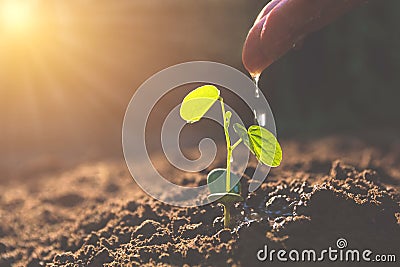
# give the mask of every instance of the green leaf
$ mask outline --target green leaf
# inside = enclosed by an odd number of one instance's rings
[[[250,149],[260,162],[264,163],[264,164],[272,167],[276,167],[280,165],[282,158],[282,151],[281,147],[276,138],[271,132],[264,128],[257,125],[253,125],[249,127],[247,132],[249,137],[250,143]]]
[[[199,121],[204,115],[211,107],[220,96],[220,92],[215,86],[211,85],[206,85],[199,87],[189,93],[183,100],[180,110],[180,115],[183,119],[189,123],[193,123]]]
[[[251,146],[249,140],[248,134],[246,128],[240,124],[239,123],[235,123],[233,127],[235,132],[237,133],[242,140],[245,145],[251,150]]]
[[[256,156],[258,160],[264,164],[272,167],[276,167],[280,165],[282,158],[282,151],[281,147],[276,138],[271,132],[264,128],[257,125],[250,126],[248,130],[240,124],[236,123],[233,127],[235,131],[239,136],[252,153]]]
[[[210,172],[207,177],[207,182],[210,193],[226,193],[226,169],[218,168],[211,171]],[[240,179],[238,176],[231,172],[230,175],[230,182],[231,186],[233,186],[229,193],[232,193],[241,194],[241,186]]]

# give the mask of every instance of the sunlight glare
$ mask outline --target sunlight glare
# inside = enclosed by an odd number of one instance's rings
[[[5,30],[16,33],[17,32],[21,33],[27,30],[31,27],[33,22],[32,11],[32,7],[29,1],[11,0],[6,0],[0,5],[1,11],[0,13],[2,18],[2,23]]]

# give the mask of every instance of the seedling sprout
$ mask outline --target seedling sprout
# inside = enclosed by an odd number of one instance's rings
[[[230,122],[232,114],[230,111],[225,111],[225,107],[223,99],[220,95],[220,91],[213,85],[204,85],[193,90],[183,99],[180,110],[180,116],[188,123],[194,123],[200,120],[216,101],[220,102],[223,120],[223,125],[226,143],[227,154],[226,163],[226,169],[217,168],[211,171],[207,177],[207,182],[210,193],[208,197],[210,201],[217,201],[223,205],[224,209],[224,227],[229,229],[230,223],[230,208],[234,203],[242,201],[240,177],[231,172],[231,166],[232,152],[242,141],[246,147],[255,155],[259,162],[271,167],[275,167],[279,166],[282,159],[282,149],[275,136],[269,130],[257,125],[252,125],[247,129],[242,125],[236,122],[233,126],[234,131],[238,134],[239,140],[232,145],[229,133]]]

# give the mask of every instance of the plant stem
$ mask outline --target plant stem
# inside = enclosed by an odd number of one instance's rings
[[[229,132],[229,121],[227,120],[223,99],[222,97],[219,98],[220,102],[223,116],[224,126],[223,124],[225,136],[227,152],[226,167],[226,193],[229,193],[231,190],[230,178],[231,170],[231,163],[232,153],[233,149],[243,140],[239,139],[232,147]],[[222,204],[224,208],[224,228],[229,229],[231,220],[231,214],[230,209],[232,204],[229,200]]]
[[[231,150],[233,151],[242,141],[242,139],[239,139],[233,146],[232,144]]]
[[[224,211],[224,228],[229,228],[230,224],[230,205],[226,203],[224,205],[223,203]]]
[[[220,100],[223,118],[224,124],[224,130],[226,142],[227,150],[227,158],[226,163],[227,161],[226,174],[226,191],[227,193],[230,192],[230,175],[232,151],[230,138],[228,130],[228,123],[226,119],[225,110],[223,99],[221,96],[219,99]]]

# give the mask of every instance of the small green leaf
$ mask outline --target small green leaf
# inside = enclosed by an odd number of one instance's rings
[[[253,125],[249,127],[247,132],[249,137],[250,143],[250,149],[260,162],[264,163],[264,164],[272,167],[276,167],[280,165],[282,158],[282,151],[281,147],[276,138],[271,132],[264,128],[257,125]]]
[[[245,145],[251,150],[251,146],[249,140],[248,134],[246,128],[240,124],[239,123],[235,123],[233,127],[235,132],[237,133],[242,140]]]
[[[207,178],[207,182],[210,193],[226,193],[226,169],[218,168],[213,170],[208,174]],[[230,193],[235,193],[240,195],[241,193],[241,186],[240,179],[238,176],[231,172],[230,177],[230,182],[233,187],[230,191]]]
[[[228,111],[225,113],[226,123],[226,128],[227,128],[229,127],[232,114],[230,111]]]
[[[199,87],[189,93],[183,100],[180,110],[180,114],[182,118],[189,123],[193,123],[199,121],[204,115],[211,107],[220,96],[220,92],[215,86],[211,85],[206,85]]]
[[[240,124],[236,123],[233,127],[235,131],[239,136],[243,142],[248,148],[257,158],[261,162],[266,165],[273,167],[279,166],[282,159],[282,150],[275,136],[271,132],[264,128],[257,125],[250,126],[248,130]]]

